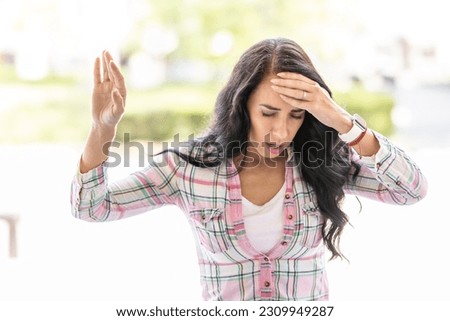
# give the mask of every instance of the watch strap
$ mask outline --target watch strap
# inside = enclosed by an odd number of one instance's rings
[[[351,143],[357,140],[367,129],[366,123],[364,119],[359,116],[358,114],[354,114],[352,118],[352,121],[353,125],[349,132],[342,134],[338,135],[340,139],[346,143]]]

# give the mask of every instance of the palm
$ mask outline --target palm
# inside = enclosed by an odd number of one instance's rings
[[[123,114],[125,105],[126,91],[124,79],[117,66],[112,62],[112,58],[108,52],[103,53],[103,77],[101,76],[100,69],[100,59],[96,59],[94,70],[94,87],[92,97],[92,116],[95,124],[106,126],[115,126],[120,120]]]
[[[115,108],[114,103],[111,97],[111,93],[113,89],[112,83],[109,81],[94,85],[93,93],[92,98],[92,114],[94,121],[99,124],[110,125],[117,124],[120,119],[121,115],[114,112],[117,108]]]

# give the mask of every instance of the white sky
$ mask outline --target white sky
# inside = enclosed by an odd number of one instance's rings
[[[380,0],[376,1],[366,0],[356,0],[352,2],[359,4],[359,12],[370,30],[379,37],[397,35],[405,35],[412,39],[419,42],[430,43],[438,43],[446,46],[448,42],[446,33],[450,30],[450,21],[448,17],[448,12],[446,3],[442,0],[414,0],[410,1],[392,0]]]

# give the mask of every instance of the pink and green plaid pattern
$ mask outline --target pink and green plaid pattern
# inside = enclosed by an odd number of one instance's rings
[[[284,204],[284,233],[278,244],[267,253],[261,253],[254,249],[246,234],[243,218],[239,175],[226,175],[236,170],[232,162],[213,168],[199,168],[185,162],[171,151],[159,156],[147,167],[117,182],[107,183],[107,169],[104,164],[84,174],[77,174],[72,182],[71,201],[73,215],[79,219],[96,222],[121,219],[145,212],[164,205],[171,204],[179,206],[185,213],[195,238],[204,300],[327,300],[329,293],[325,262],[325,250],[321,230],[324,220],[318,207],[314,191],[307,185],[296,168],[287,165],[285,173],[286,189]],[[360,158],[354,153],[354,160],[362,165],[356,180],[349,179],[344,188],[346,193],[366,197],[388,203],[403,205],[415,203],[425,196],[427,188],[426,180],[412,160],[401,150],[384,137],[377,133],[381,148],[374,158]]]

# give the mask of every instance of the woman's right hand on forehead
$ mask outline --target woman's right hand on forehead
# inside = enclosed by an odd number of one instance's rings
[[[94,87],[92,97],[92,112],[93,122],[95,126],[110,128],[116,127],[124,112],[126,97],[126,88],[124,78],[117,65],[109,52],[105,50],[102,53],[101,57],[96,58],[94,66]]]

